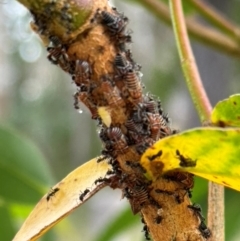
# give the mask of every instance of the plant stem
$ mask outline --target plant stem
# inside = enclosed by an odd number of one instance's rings
[[[209,121],[212,109],[212,108],[204,89],[202,83],[191,47],[188,36],[182,6],[181,0],[169,0],[173,27],[177,44],[179,54],[182,66],[188,88],[192,98],[201,120],[203,124]],[[216,184],[210,182],[209,187],[209,197],[208,216],[209,226],[212,232],[211,240],[216,241],[224,241],[224,188]],[[218,208],[216,213],[216,207]]]
[[[198,0],[189,0],[188,3],[189,3],[201,14],[210,22],[220,30],[226,33],[231,37],[232,37],[238,41],[240,40],[240,28],[235,24],[228,19],[221,13],[220,13],[215,9],[208,4],[207,5],[204,1]]]
[[[208,212],[207,216],[209,228],[211,229],[212,233],[212,235],[209,241],[223,241],[225,240],[225,236],[224,207],[224,187],[212,182],[209,182],[208,187]]]
[[[170,6],[173,25],[176,40],[180,59],[188,88],[195,106],[197,110],[200,117],[201,122],[204,123],[209,121],[212,109],[212,108],[206,93],[202,84],[201,78],[198,70],[188,37],[185,21],[180,0],[170,0]]]
[[[204,26],[193,19],[192,18],[190,19],[186,19],[186,24],[190,35],[196,39],[204,44],[209,46],[219,51],[232,56],[236,57],[240,57],[240,48],[238,42],[219,32],[206,26]],[[141,0],[137,1],[144,6],[152,12],[155,16],[163,21],[167,24],[170,25],[171,23],[171,19],[169,9],[167,5],[162,2],[158,0]]]

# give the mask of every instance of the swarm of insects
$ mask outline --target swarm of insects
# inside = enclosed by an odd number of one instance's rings
[[[140,157],[144,151],[159,139],[175,133],[170,126],[170,119],[163,111],[161,103],[158,99],[149,94],[143,94],[141,66],[134,61],[129,45],[132,40],[131,33],[127,28],[128,18],[114,8],[105,8],[101,9],[97,8],[90,18],[90,27],[69,43],[54,35],[49,36],[47,49],[48,53],[48,58],[52,64],[57,65],[70,74],[77,90],[74,96],[74,107],[79,110],[79,102],[85,105],[89,110],[92,118],[98,121],[99,135],[102,142],[102,156],[97,162],[106,161],[113,167],[104,178],[95,179],[95,184],[104,182],[113,188],[121,188],[123,196],[129,200],[134,215],[150,204],[157,213],[152,219],[153,223],[161,225],[163,217],[158,212],[162,207],[162,203],[160,203],[151,196],[153,188],[152,184],[145,176],[146,171],[139,163]],[[185,199],[185,193],[190,193],[193,183],[192,175],[182,174],[170,174],[166,179],[179,184],[180,193],[184,192],[183,198],[177,197],[171,192],[153,192],[159,194],[167,196],[173,195],[179,204]],[[61,9],[61,18],[69,23],[70,32],[72,18],[68,10],[69,6],[65,3]],[[45,18],[35,16],[35,24],[39,26],[39,33],[46,33]],[[191,160],[184,157],[177,150],[176,155],[182,165],[189,166]],[[208,230],[202,222],[198,228],[204,237],[208,237]],[[91,190],[87,189],[79,196],[80,202],[84,200]],[[150,161],[161,157],[163,151],[158,151],[154,156],[147,157]],[[144,227],[145,238],[149,239],[149,229],[145,222]],[[59,190],[52,190],[46,199],[49,200]],[[53,13],[49,4],[49,10],[48,18]],[[101,44],[102,38],[106,41]]]

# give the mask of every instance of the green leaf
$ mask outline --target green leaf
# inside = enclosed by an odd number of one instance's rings
[[[28,139],[19,133],[11,129],[1,126],[0,127],[0,178],[0,194],[5,200],[10,201],[16,202],[35,203],[39,198],[45,190],[45,186],[50,183],[51,177],[47,163],[45,159],[37,147]]]
[[[231,96],[227,99],[221,101],[217,103],[217,104],[214,108],[212,113],[211,118],[212,123],[217,125],[220,126],[231,126],[240,127],[240,94],[236,94]]]
[[[218,128],[197,128],[174,135],[160,140],[151,147],[146,150],[141,159],[141,163],[147,171],[147,174],[151,179],[155,179],[167,172],[176,170],[179,171],[189,172],[215,182],[240,191],[240,129],[236,128],[230,128],[226,129]]]
[[[12,219],[11,218],[10,214],[6,205],[1,206],[0,204],[0,224],[1,230],[0,234],[1,240],[12,240],[13,237],[15,232],[14,228],[14,224]]]

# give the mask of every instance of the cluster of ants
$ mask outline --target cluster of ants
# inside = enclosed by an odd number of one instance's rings
[[[143,86],[141,82],[141,66],[134,61],[128,45],[131,41],[131,32],[126,29],[128,18],[114,8],[113,7],[112,12],[97,10],[95,16],[91,20],[91,24],[99,24],[103,26],[105,32],[113,42],[116,50],[116,55],[112,62],[113,69],[113,73],[105,74],[98,79],[94,79],[94,66],[90,63],[88,59],[72,59],[68,54],[68,45],[63,43],[57,36],[50,36],[47,50],[49,54],[48,59],[54,64],[59,66],[71,75],[73,80],[77,87],[77,91],[74,96],[74,107],[79,110],[79,100],[90,110],[93,119],[97,120],[100,127],[99,135],[103,144],[102,157],[98,159],[98,162],[107,160],[113,169],[107,172],[105,177],[95,180],[95,186],[99,183],[106,183],[113,188],[119,188],[123,191],[123,196],[129,200],[134,214],[138,213],[144,205],[153,204],[157,210],[157,216],[154,223],[160,224],[162,220],[161,211],[161,205],[154,200],[149,194],[151,190],[150,186],[151,182],[147,180],[144,176],[145,171],[138,161],[126,160],[124,164],[126,168],[124,169],[122,164],[117,159],[118,155],[123,155],[131,148],[139,157],[143,154],[145,150],[153,144],[159,139],[177,132],[170,128],[170,122],[168,116],[163,112],[160,101],[149,94],[143,94]],[[190,208],[200,217],[201,221],[199,229],[204,237],[208,238],[210,234],[201,215],[201,211],[197,207]],[[118,124],[113,117],[119,108],[125,109],[126,113],[126,119]],[[80,194],[79,198],[82,203],[91,190],[87,189]],[[144,225],[143,231],[147,240],[149,240],[149,232],[146,224],[142,218]],[[60,190],[57,188],[51,191],[47,197],[47,201]],[[177,150],[180,160],[185,166],[184,157]],[[106,107],[100,112],[102,106]],[[38,22],[37,25],[44,25]],[[131,172],[125,171],[131,169]]]

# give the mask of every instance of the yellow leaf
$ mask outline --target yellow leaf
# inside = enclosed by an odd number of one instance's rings
[[[93,182],[97,179],[105,176],[107,171],[112,168],[104,161],[98,163],[97,160],[99,158],[95,158],[81,166],[76,169],[67,176],[50,190],[51,191],[42,197],[42,198],[30,214],[12,241],[20,241],[35,240],[42,236],[43,234],[67,215],[82,204],[106,184],[100,182],[95,184]],[[84,196],[84,202],[80,200],[79,197],[87,188],[89,191],[85,196],[83,194],[82,200]]]
[[[151,147],[146,150],[141,159],[141,163],[146,170],[149,178],[156,179],[169,171],[177,170],[192,173],[212,181],[240,191],[240,128],[230,128],[226,129],[220,128],[197,128],[191,130],[167,137],[158,141]]]
[[[212,123],[217,125],[220,126],[229,126],[240,127],[240,94],[236,94],[231,96],[227,99],[221,101],[216,104],[218,105],[215,106],[211,115],[211,119]]]

